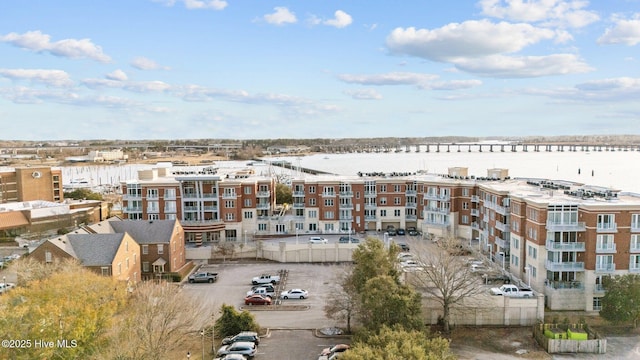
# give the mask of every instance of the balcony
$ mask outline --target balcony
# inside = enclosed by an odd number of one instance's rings
[[[425,195],[424,193],[424,198],[430,200],[446,201],[450,200],[450,195],[448,194],[440,194],[426,193]]]
[[[147,213],[152,214],[158,214],[159,212],[159,208],[155,207],[148,207],[147,209]]]
[[[616,253],[616,244],[614,243],[610,244],[602,244],[596,245],[596,253]]]
[[[635,233],[640,232],[640,223],[632,223],[630,227],[630,231]]]
[[[365,215],[364,217],[365,221],[374,221],[376,220],[376,216],[374,215]]]
[[[450,209],[444,208],[424,208],[425,212],[433,212],[441,214],[448,214],[450,213]]]
[[[364,191],[364,196],[367,197],[376,197],[377,195],[376,191]]]
[[[207,205],[209,206],[203,206],[203,210],[206,211],[210,212],[219,210],[217,206],[213,206]]]
[[[167,213],[174,214],[178,211],[177,210],[175,207],[170,208],[166,208],[166,206],[163,211],[165,212],[163,213]]]
[[[126,206],[128,207],[124,207],[124,212],[127,213],[137,213],[142,212],[142,207],[138,206]]]
[[[271,208],[269,207],[271,207],[269,203],[260,203],[256,204],[256,209],[266,210]]]
[[[405,215],[405,219],[408,220],[415,220],[413,221],[417,220],[417,215]]]
[[[415,190],[411,190],[407,189],[405,193],[406,196],[417,196],[417,191]]]
[[[596,263],[596,265],[595,272],[600,273],[611,273],[615,272],[616,268],[615,263],[611,263],[599,264]]]
[[[323,197],[336,197],[336,193],[334,192],[324,192],[320,195]]]
[[[550,260],[546,260],[546,269],[550,271],[584,271],[584,262],[555,262]]]
[[[235,193],[223,193],[222,198],[225,199],[235,199],[237,198],[237,194]]]
[[[340,209],[352,209],[354,208],[354,204],[352,203],[340,203],[339,206]]]
[[[142,200],[142,196],[141,195],[129,194],[125,194],[122,199],[126,201],[131,200]]]
[[[640,243],[633,244],[633,242],[630,247],[630,252],[632,253],[636,253],[640,252]]]
[[[474,203],[479,203],[480,201],[480,200],[479,196],[475,195],[474,195],[472,196],[471,197],[471,202]]]
[[[501,238],[499,237],[495,237],[495,242],[498,247],[504,249],[508,249],[509,247],[509,241]]]
[[[293,197],[303,197],[305,196],[305,192],[303,191],[294,191],[292,194]]]
[[[566,223],[558,223],[550,221],[547,221],[546,226],[547,230],[552,231],[571,231],[582,232],[586,231],[586,226],[584,222]]]
[[[349,191],[351,190],[347,191],[340,191],[339,194],[340,197],[353,197],[354,195],[353,191]]]
[[[480,216],[480,212],[479,209],[471,209],[471,216]]]
[[[259,198],[270,197],[271,193],[270,191],[258,191],[256,195]]]
[[[422,222],[425,226],[436,227],[447,227],[449,226],[449,222],[439,221],[435,221],[426,219]]]
[[[598,223],[596,227],[596,232],[599,233],[617,233],[617,224],[615,223]]]
[[[303,208],[305,207],[305,203],[301,202],[295,202],[292,204],[293,208]]]
[[[349,221],[349,222],[353,221],[353,216],[351,215],[341,215],[340,217],[339,215],[339,220],[342,221]]]
[[[479,223],[475,222],[472,222],[471,224],[471,228],[475,229],[479,229],[480,228]]]
[[[509,232],[510,230],[510,226],[504,223],[497,221],[496,220],[495,227],[496,229],[504,233],[505,232]]]
[[[417,203],[413,202],[407,202],[405,205],[406,208],[411,208],[413,209],[417,208]]]
[[[497,205],[495,207],[495,211],[500,214],[505,216],[509,214],[510,212],[510,207],[505,207]]]
[[[584,284],[580,281],[546,281],[546,286],[551,289],[557,290],[568,289],[573,289],[584,290]]]
[[[585,252],[585,242],[558,242],[547,240],[546,243],[546,249],[549,251],[576,251]]]
[[[378,206],[374,203],[365,203],[364,206],[365,209],[376,209],[377,207]]]
[[[218,198],[217,193],[203,193],[202,196],[202,198]]]
[[[594,288],[594,292],[602,293],[605,292],[605,289],[603,284],[595,284]]]
[[[223,221],[219,220],[180,220],[180,224],[184,226],[191,226],[206,225],[219,224],[223,224]]]

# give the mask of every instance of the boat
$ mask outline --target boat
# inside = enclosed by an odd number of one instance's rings
[[[81,178],[77,179],[71,179],[69,183],[67,184],[63,184],[63,191],[72,191],[76,189],[89,188],[93,187],[92,186],[91,184],[87,179]]]

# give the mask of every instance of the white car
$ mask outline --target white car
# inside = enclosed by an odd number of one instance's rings
[[[287,291],[283,291],[280,296],[283,299],[304,299],[308,298],[308,291],[307,291],[303,289],[292,289]]]
[[[11,283],[0,283],[0,294],[2,294],[8,291],[14,287],[15,287],[15,284]]]
[[[403,261],[399,264],[403,267],[422,267],[425,265],[421,263],[421,262],[413,260],[406,260],[404,261]]]
[[[413,256],[411,253],[405,252],[401,252],[397,255],[397,259],[401,261],[404,261],[409,260],[413,258]]]
[[[309,243],[312,244],[327,244],[328,242],[328,240],[324,238],[320,237],[310,237],[309,239]]]

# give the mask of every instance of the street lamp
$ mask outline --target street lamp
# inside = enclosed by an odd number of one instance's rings
[[[204,340],[205,332],[204,327],[201,332],[200,331],[202,346],[202,359],[206,358],[205,357],[205,355]]]
[[[530,287],[531,270],[531,265],[527,265],[525,268],[526,273],[527,271],[528,277],[528,287]]]
[[[505,252],[504,252],[500,251],[502,252],[497,253],[501,256],[502,260],[502,269],[505,270]]]
[[[298,235],[298,229],[299,231],[297,224],[296,225],[296,229],[295,227],[296,233],[296,245],[298,245],[299,238]]]

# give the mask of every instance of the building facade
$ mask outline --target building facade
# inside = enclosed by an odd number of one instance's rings
[[[0,204],[5,203],[39,200],[54,202],[59,202],[64,200],[62,184],[62,174],[61,169],[48,167],[18,167],[14,168],[0,168]]]

